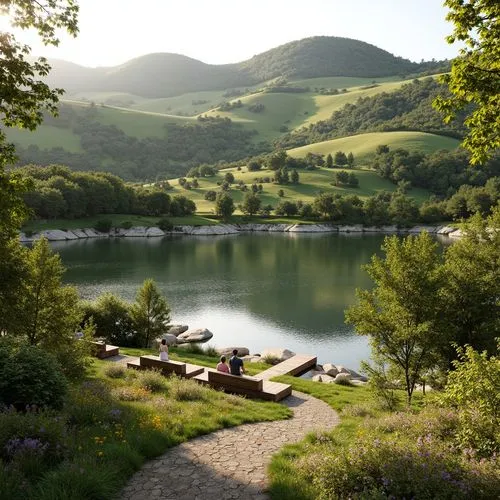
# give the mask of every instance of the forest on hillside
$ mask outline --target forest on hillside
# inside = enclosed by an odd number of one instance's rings
[[[280,138],[275,141],[275,147],[287,149],[332,139],[366,132],[387,131],[399,131],[403,130],[427,132],[459,138],[463,137],[465,133],[464,120],[460,118],[445,125],[441,114],[433,108],[432,103],[436,97],[447,93],[445,87],[431,78],[426,78],[422,80],[417,79],[405,85],[398,90],[388,93],[384,92],[371,97],[360,98],[355,104],[347,104],[341,109],[333,113],[329,119],[317,122]]]
[[[176,177],[183,175],[193,166],[203,163],[216,163],[220,161],[233,161],[259,153],[264,150],[264,145],[257,145],[251,141],[256,132],[249,131],[227,118],[204,118],[191,125],[165,124],[165,137],[149,137],[141,139],[129,136],[115,125],[105,125],[97,121],[94,108],[90,107],[81,112],[76,112],[71,106],[61,105],[58,119],[47,117],[44,123],[58,127],[69,129],[80,138],[82,153],[72,153],[61,148],[43,149],[33,145],[26,147],[17,146],[16,151],[18,158],[17,165],[36,164],[42,165],[61,164],[68,166],[75,170],[105,170],[126,180],[151,180]]]

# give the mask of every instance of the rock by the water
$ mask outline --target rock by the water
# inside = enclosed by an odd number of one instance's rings
[[[136,226],[138,227],[133,227],[125,231],[123,235],[125,237],[143,237],[147,236],[147,228],[142,226]]]
[[[326,374],[331,376],[334,377],[339,373],[339,372],[336,366],[332,364],[328,363],[327,363],[323,365],[323,369]]]
[[[239,231],[234,226],[221,224],[219,225],[213,225],[207,226],[193,227],[187,234],[196,235],[216,235],[237,234]]]
[[[339,226],[338,229],[339,232],[363,232],[363,226],[359,224],[355,225],[349,225]]]
[[[167,328],[167,332],[165,333],[170,334],[176,336],[176,337],[181,334],[187,331],[188,329],[188,325],[167,325],[166,328]]]
[[[321,224],[297,224],[289,228],[287,232],[296,233],[317,233],[334,232],[338,232],[338,227],[334,226],[329,226]]]
[[[337,374],[334,380],[335,383],[341,383],[345,381],[350,381],[351,379],[351,375],[348,373],[342,373],[344,372]]]
[[[295,353],[287,349],[276,348],[274,349],[267,349],[262,352],[261,353],[261,357],[264,358],[268,357],[273,358],[279,359],[280,361],[284,361],[296,355],[295,354]]]
[[[245,347],[239,347],[235,346],[237,347],[227,347],[217,348],[216,351],[217,351],[219,355],[231,356],[234,349],[238,349],[238,355],[239,357],[248,356],[250,353],[249,349]]]
[[[180,334],[177,338],[177,343],[203,342],[208,340],[213,337],[213,333],[208,330],[209,329],[203,328],[190,330]]]
[[[159,228],[157,227],[148,227],[146,231],[146,236],[149,237],[160,237],[165,235],[165,232]]]
[[[345,373],[350,375],[350,371],[342,365],[337,365],[336,367],[338,371],[338,373]]]
[[[41,235],[44,237],[49,241],[64,241],[68,239],[67,235],[65,231],[59,230],[55,229],[57,230],[47,230],[42,232]]]
[[[176,345],[177,343],[177,337],[174,335],[168,334],[164,334],[159,338],[155,339],[156,346],[158,347],[161,342],[162,339],[165,339],[168,346]]]
[[[84,239],[88,238],[88,237],[84,230],[80,229],[75,229],[71,231],[73,232],[72,233],[80,239]]]

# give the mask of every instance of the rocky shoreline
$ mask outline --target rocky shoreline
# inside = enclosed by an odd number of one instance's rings
[[[461,230],[450,226],[436,226],[420,225],[409,228],[400,228],[393,226],[370,227],[361,225],[303,224],[218,224],[220,225],[197,226],[177,226],[171,231],[164,231],[157,227],[145,227],[141,226],[128,229],[114,229],[104,234],[92,228],[69,230],[47,230],[28,235],[20,232],[20,241],[27,244],[43,237],[50,241],[65,241],[96,238],[122,237],[126,238],[143,237],[161,237],[173,234],[184,235],[198,235],[205,236],[237,234],[251,232],[280,232],[293,234],[314,233],[371,233],[394,234],[417,234],[424,231],[433,234],[443,235],[452,238],[460,238],[462,234]]]

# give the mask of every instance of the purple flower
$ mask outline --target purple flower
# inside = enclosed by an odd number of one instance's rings
[[[15,438],[11,439],[6,443],[5,448],[8,455],[12,457],[25,453],[42,455],[48,447],[48,443],[43,443],[40,439],[27,437],[28,438]]]

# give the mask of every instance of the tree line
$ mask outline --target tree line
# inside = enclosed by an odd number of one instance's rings
[[[181,216],[193,214],[196,210],[195,202],[182,195],[171,196],[166,192],[170,187],[166,180],[147,187],[126,184],[122,179],[111,174],[102,172],[75,172],[64,166],[53,165],[48,167],[27,166],[17,169],[11,174],[15,177],[26,181],[27,185],[22,197],[35,218],[64,218],[69,219],[114,213],[158,216],[162,215]]]

